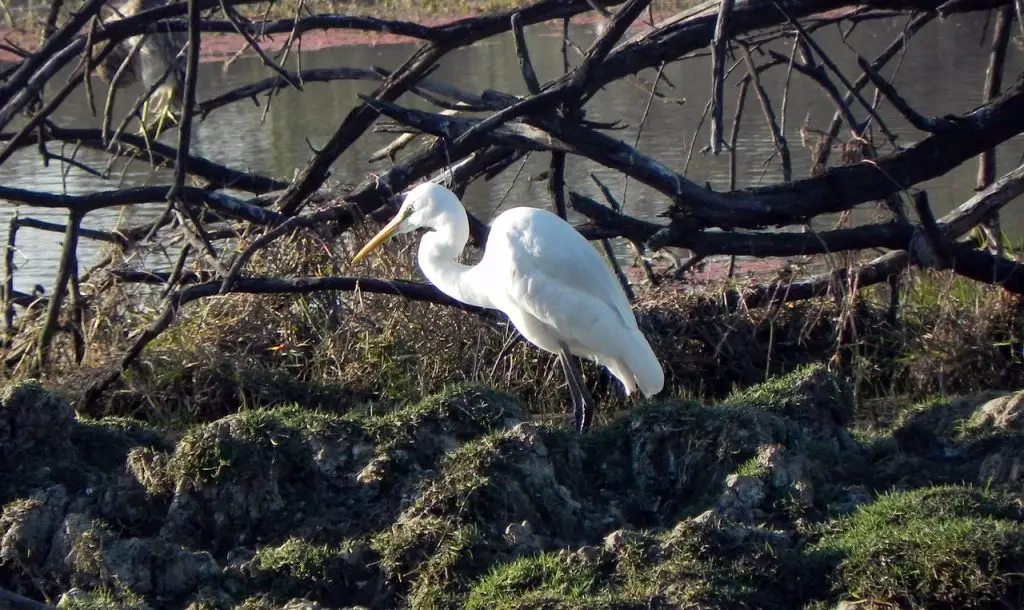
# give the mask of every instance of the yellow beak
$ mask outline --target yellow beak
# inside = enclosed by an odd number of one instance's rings
[[[369,253],[379,247],[394,235],[407,214],[403,213],[399,213],[368,242],[364,246],[353,258],[352,263],[356,263],[361,260]]]

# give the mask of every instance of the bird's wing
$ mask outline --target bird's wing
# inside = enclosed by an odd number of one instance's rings
[[[532,269],[535,275],[543,274],[547,281],[585,294],[602,302],[617,313],[628,329],[637,330],[637,323],[631,306],[621,285],[609,265],[582,235],[555,214],[542,209],[518,208],[509,211],[499,217],[491,228],[491,237],[503,242],[498,249],[507,251],[517,269]],[[492,244],[489,239],[487,251],[491,252]]]

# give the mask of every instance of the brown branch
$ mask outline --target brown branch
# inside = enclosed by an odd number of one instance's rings
[[[398,70],[385,80],[384,84],[371,94],[372,98],[391,102],[410,88],[437,61],[450,50],[471,45],[480,40],[511,29],[511,14],[517,11],[524,26],[562,17],[568,17],[589,9],[588,3],[577,0],[541,0],[536,3],[511,12],[496,13],[488,16],[460,20],[436,29],[443,32],[443,42],[434,42],[424,45]],[[351,111],[320,152],[312,158],[278,203],[279,211],[288,216],[297,212],[306,196],[315,191],[329,175],[329,169],[336,159],[365,131],[379,114],[365,103]]]
[[[239,171],[195,155],[188,155],[186,165],[187,172],[208,182],[211,188],[231,188],[256,193],[263,193],[283,189],[287,186],[287,182],[248,172]],[[94,150],[106,151],[101,130],[91,129],[63,128],[50,124],[44,134],[45,141],[75,142]],[[158,142],[149,142],[147,151],[152,154],[155,161],[173,164],[178,156],[177,148]],[[121,135],[120,143],[130,147],[138,152],[147,150],[147,143],[142,137],[130,134]],[[0,142],[13,140],[15,135],[3,132],[0,136]],[[32,145],[25,141],[22,146]]]
[[[997,96],[1002,87],[1002,81],[1014,9],[1008,5],[998,10],[992,40],[983,93],[983,101],[988,102]],[[980,153],[977,182],[977,190],[982,190],[991,184],[996,176],[996,149],[990,149]],[[993,214],[979,225],[990,247],[1000,256],[1003,252],[1003,243],[1000,227],[999,214]]]
[[[138,187],[108,191],[99,191],[83,195],[57,194],[10,187],[0,186],[0,198],[26,205],[43,208],[63,208],[84,214],[104,208],[159,202],[164,200],[169,187],[165,186]],[[274,225],[283,221],[283,217],[272,211],[261,208],[226,194],[196,187],[184,187],[179,195],[185,202],[195,204],[204,204],[219,213],[262,225]]]
[[[908,249],[919,262],[925,266],[943,269],[951,268],[953,264],[953,258],[951,252],[951,245],[947,243],[930,207],[926,191],[919,191],[913,194],[912,199],[923,229],[921,233],[929,246],[927,250],[915,246],[921,242],[917,241]]]
[[[910,124],[919,130],[934,133],[944,131],[955,127],[949,119],[929,117],[925,117],[913,109],[902,97],[895,88],[877,73],[863,57],[857,55],[857,63],[877,89]]]
[[[750,76],[753,82],[755,93],[759,101],[772,137],[773,146],[780,157],[783,175],[783,182],[789,184],[792,180],[792,164],[787,140],[782,132],[769,98],[760,81],[760,77],[747,44],[738,41],[738,44],[742,50],[745,62]]]
[[[19,226],[19,218],[17,208],[14,214],[10,219],[6,247],[4,255],[4,289],[3,293],[4,323],[5,336],[9,339],[14,327],[14,310],[13,306],[14,290],[14,255],[16,251],[16,239]]]
[[[728,39],[727,27],[729,14],[733,9],[734,0],[722,0],[720,5],[712,42],[712,94],[711,153],[716,156],[719,154],[724,143],[723,117],[724,108],[725,55],[727,48]]]
[[[249,31],[241,22],[241,18],[232,7],[228,6],[224,0],[220,0],[220,6],[222,11],[231,23],[237,33],[242,36],[248,45],[259,57],[264,65],[268,67],[281,76],[282,79],[297,90],[303,90],[302,83],[295,79],[285,70],[274,61],[268,57]],[[294,33],[296,29],[293,25],[292,32]]]
[[[514,42],[516,54],[518,58],[521,71],[528,91],[532,94],[536,94],[540,92],[540,85],[532,64],[529,54],[519,13],[514,13],[510,19],[514,36]]]
[[[934,13],[926,12],[918,15],[911,19],[901,33],[871,64],[872,69],[878,71],[893,58],[896,54],[905,49],[910,38],[935,18]],[[837,136],[845,113],[838,108],[812,158],[812,175],[824,171],[832,148],[832,144]],[[854,98],[853,90],[860,90],[870,81],[867,73],[862,73],[853,84],[853,89],[845,94],[842,100],[842,107],[848,107]],[[853,131],[855,136],[859,136],[859,125],[851,121],[852,113],[847,119],[849,127]]]
[[[115,244],[126,249],[133,241],[123,233],[108,231],[80,228],[78,232],[79,238],[85,238]],[[67,225],[49,222],[27,217],[21,217],[15,216],[11,222],[11,230],[15,231],[20,228],[30,228],[50,232],[67,233]]]
[[[0,129],[4,128],[27,103],[39,93],[41,84],[34,89],[28,87],[31,77],[60,49],[68,47],[73,36],[90,20],[99,13],[100,8],[106,0],[89,0],[56,32],[47,38],[37,51],[22,61],[18,68],[0,88]],[[19,108],[7,108],[13,95],[21,94],[26,99]],[[85,39],[80,37],[82,48],[84,46]]]
[[[67,231],[65,236],[57,278],[47,309],[45,320],[38,339],[37,348],[37,363],[39,367],[44,367],[47,361],[51,342],[56,332],[61,308],[71,275],[77,264],[77,255],[78,234],[84,214],[77,210],[70,210],[68,216]]]

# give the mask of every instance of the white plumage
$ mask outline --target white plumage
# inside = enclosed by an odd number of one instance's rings
[[[498,216],[492,223],[484,254],[478,265],[468,266],[455,262],[470,238],[466,212],[456,195],[443,186],[427,182],[410,190],[396,216],[354,257],[356,262],[395,234],[405,233],[421,228],[426,229],[418,251],[418,263],[428,280],[448,295],[462,302],[503,311],[527,341],[560,357],[572,394],[577,429],[584,432],[592,419],[593,401],[570,354],[592,359],[607,368],[622,384],[627,396],[638,389],[648,398],[661,391],[665,382],[662,367],[638,325],[626,295],[614,274],[594,248],[570,225],[550,211],[527,207],[512,208]]]

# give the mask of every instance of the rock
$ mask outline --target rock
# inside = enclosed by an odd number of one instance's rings
[[[48,564],[55,573],[62,573],[73,582],[98,587],[124,587],[136,594],[175,597],[196,591],[200,586],[220,576],[221,570],[209,553],[188,551],[161,539],[120,538],[98,525],[84,513],[72,513],[67,515],[53,539]]]
[[[863,505],[870,504],[874,498],[868,489],[861,485],[856,485],[847,487],[840,486],[833,489],[834,500],[828,506],[829,513],[839,516],[847,515],[852,513],[859,507]]]
[[[986,457],[979,467],[977,484],[985,486],[994,484],[1019,492],[1024,490],[1024,458],[1020,452],[1021,448],[1011,445],[1000,450]]]
[[[131,538],[126,540],[116,540],[105,547],[102,554],[104,566],[112,579],[130,587],[132,591],[143,595],[153,593],[160,597],[175,597],[195,591],[200,586],[218,577],[222,571],[209,553],[187,551],[163,540]]]
[[[504,532],[504,536],[507,542],[517,551],[525,554],[537,552],[543,550],[543,545],[531,528],[528,521],[523,521],[520,523],[510,523],[506,528]]]
[[[748,546],[752,545],[760,547],[769,546],[778,551],[789,549],[792,545],[790,539],[787,535],[764,528],[729,525],[720,530],[722,536],[731,543],[740,546]]]
[[[75,419],[74,412],[63,399],[47,391],[37,381],[28,381],[9,387],[0,398],[0,462],[6,470],[0,477],[0,503],[5,504],[16,496],[20,490],[28,491],[37,485],[49,483],[53,473],[74,451],[70,441]]]
[[[69,446],[70,436],[75,417],[74,412],[64,400],[44,389],[41,384],[35,381],[29,381],[9,387],[0,398],[0,450],[5,458],[18,454],[42,449],[51,451],[64,449]]]
[[[97,584],[102,570],[102,548],[108,534],[94,523],[92,519],[85,514],[76,512],[67,514],[52,538],[50,554],[46,563],[52,572],[70,577],[76,575],[86,575],[82,582],[93,585]]]
[[[973,420],[982,425],[987,425],[1006,430],[1024,431],[1024,391],[1019,391],[1008,395],[993,399],[985,403],[977,410]]]
[[[624,547],[644,543],[648,540],[646,537],[634,531],[620,529],[609,534],[604,539],[603,546],[606,551],[613,553],[617,552]]]
[[[301,520],[304,505],[315,500],[318,481],[312,462],[312,452],[297,431],[284,425],[272,416],[256,413],[242,413],[226,417],[192,431],[181,440],[167,465],[174,481],[174,494],[160,535],[185,546],[217,549],[255,542],[257,536],[287,530],[290,524]]]
[[[295,598],[290,600],[281,607],[281,610],[328,610],[326,607],[314,601],[302,598]]]
[[[63,521],[69,501],[67,490],[60,484],[36,492],[27,500],[13,502],[4,507],[3,514],[0,518],[0,563],[13,562],[19,565],[38,567],[45,561],[50,551],[51,540]]]
[[[765,499],[766,495],[764,482],[758,478],[733,474],[727,477],[725,484],[726,489],[716,504],[715,510],[727,519],[743,522],[753,521],[760,513],[757,509]]]
[[[596,546],[590,545],[585,545],[577,549],[576,554],[584,564],[595,564],[599,562],[602,554],[601,549]]]
[[[799,455],[794,455],[783,446],[778,444],[774,444],[769,446],[763,447],[758,458],[770,471],[770,481],[773,488],[778,491],[787,491],[806,505],[812,505],[814,498],[814,487],[811,475],[812,464],[806,457]]]
[[[89,595],[86,591],[77,587],[74,587],[62,594],[57,603],[57,608],[63,610],[77,607],[84,604]]]

